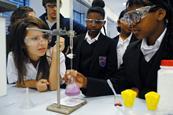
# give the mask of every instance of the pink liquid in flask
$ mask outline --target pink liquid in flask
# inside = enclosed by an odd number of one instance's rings
[[[80,94],[80,88],[75,84],[77,83],[73,82],[69,84],[66,86],[65,94],[68,96],[75,96]]]

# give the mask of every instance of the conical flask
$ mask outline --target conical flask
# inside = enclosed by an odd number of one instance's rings
[[[76,96],[80,94],[80,89],[76,83],[74,78],[72,77],[70,77],[70,80],[66,87],[65,92],[66,95],[69,96]]]

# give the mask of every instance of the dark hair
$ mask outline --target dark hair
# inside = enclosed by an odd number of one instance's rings
[[[35,11],[30,7],[28,6],[20,6],[22,7],[18,7],[12,14],[10,20],[11,24],[15,22],[20,19],[22,19],[28,16],[28,13],[33,12]]]
[[[171,29],[173,32],[173,8],[171,7],[173,7],[171,3],[172,0],[150,0],[151,2],[157,6],[158,6],[166,10],[166,18],[168,21],[167,27]]]
[[[18,73],[18,82],[20,83],[24,83],[23,81],[27,71],[26,70],[25,63],[29,61],[30,60],[28,55],[27,52],[26,47],[24,41],[25,37],[27,33],[27,32],[26,28],[35,26],[42,29],[48,29],[48,26],[41,20],[35,17],[27,17],[29,18],[25,18],[21,20],[20,20],[13,24],[12,28],[14,31],[10,34],[12,34],[12,38],[13,44],[12,50],[14,58],[15,65],[17,69]],[[44,77],[48,77],[49,73],[49,66],[48,62],[46,58],[46,55],[45,55],[40,58],[40,62],[38,71],[37,75],[38,76],[41,72]]]
[[[127,11],[127,9],[125,9],[120,12],[118,20],[120,20],[124,15]],[[117,27],[117,31],[120,32],[121,32],[121,29],[118,25]]]
[[[42,0],[42,5],[45,7],[46,4],[49,3],[56,3],[58,1],[56,0]],[[60,1],[60,7],[62,3],[62,1],[61,0]]]
[[[127,0],[126,5],[128,7],[132,6],[133,5],[140,5],[144,6],[151,5],[151,4],[152,3],[147,0]]]
[[[96,12],[101,14],[103,17],[104,19],[105,17],[105,12],[103,8],[105,7],[105,4],[103,0],[94,0],[92,3],[92,7],[89,8],[87,12],[87,15],[92,12]]]
[[[119,21],[124,15],[127,11],[127,9],[125,9],[121,11],[119,15],[119,19],[118,17]]]
[[[9,52],[10,51],[12,46],[13,46],[13,42],[11,40],[11,35],[12,37],[11,33],[13,30],[12,31],[12,26],[15,22],[24,18],[28,17],[28,15],[30,12],[34,12],[34,11],[31,7],[27,6],[20,6],[22,7],[18,7],[12,14],[10,18],[10,25],[8,27],[8,33],[7,38],[8,38],[6,42],[7,42],[7,56]]]
[[[95,12],[101,14],[103,17],[104,20],[105,16],[105,12],[103,8],[105,7],[105,4],[103,0],[93,0],[92,5],[93,6],[89,8],[87,12],[87,15],[89,15],[89,13]],[[104,25],[103,27],[104,31],[104,32],[106,36],[106,30]]]

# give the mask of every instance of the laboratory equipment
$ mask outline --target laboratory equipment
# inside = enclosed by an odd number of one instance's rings
[[[0,33],[1,37],[0,42],[1,43],[0,47],[1,51],[0,58],[1,62],[0,67],[0,77],[1,75],[0,82],[0,96],[3,96],[7,94],[7,81],[6,77],[7,79],[6,74],[6,40],[5,36],[6,38],[5,25],[5,18],[0,17],[0,26],[1,24],[0,29]]]
[[[158,105],[160,97],[161,96],[157,93],[153,91],[151,91],[145,94],[146,105],[148,109],[149,110],[153,111],[157,110]]]
[[[69,54],[66,56],[70,58],[70,68],[73,69],[73,56],[74,58],[73,49],[73,40],[74,36],[73,25],[73,0],[71,0],[70,3],[70,29],[69,33],[70,41],[70,54]],[[69,76],[70,80],[71,81],[67,84],[65,93],[66,93],[67,96],[73,96],[81,94],[80,93],[80,89],[76,83],[74,78]]]
[[[123,100],[124,110],[124,114],[127,115],[136,115],[135,111],[133,109],[134,104],[136,99],[137,93],[137,92],[131,89],[125,89],[127,90],[123,90],[121,93],[121,96]]]
[[[62,105],[60,102],[60,77],[61,76],[57,75],[58,79],[58,84],[59,82],[57,89],[57,103],[54,103],[47,107],[47,110],[56,112],[65,114],[69,114],[79,108],[85,104],[86,104],[86,101],[82,99],[81,100],[83,101],[75,101],[79,103],[73,104],[75,106]],[[68,1],[70,2],[70,29],[69,36],[70,34],[70,48],[71,54],[70,52],[71,66],[71,70],[73,66],[73,39],[74,35],[73,28],[73,0]],[[57,15],[57,21],[56,23],[57,27],[57,31],[61,30],[60,29],[60,15],[59,17],[60,12],[58,11],[60,11],[59,7],[57,7],[56,13]],[[60,49],[58,45],[57,46],[57,54],[58,54],[57,58],[57,62],[58,68],[57,73],[60,73]],[[60,32],[56,32],[58,33],[57,36],[57,44],[60,44],[59,43],[60,41],[59,42]],[[57,0],[57,6],[59,6],[60,6],[60,0]],[[66,100],[69,101],[71,100]]]
[[[0,36],[1,34],[0,41],[1,45],[0,46],[1,51],[0,58],[1,62],[0,67],[0,76],[1,74],[0,83],[0,96],[3,96],[7,94],[7,81],[6,77],[7,79],[6,74],[6,57],[7,59],[6,52],[6,21],[4,17],[0,16]],[[6,0],[0,0],[0,13],[4,12],[9,11],[15,10],[17,7],[16,5],[11,3]]]
[[[73,77],[69,78],[71,79],[69,83],[67,85],[65,90],[65,94],[68,96],[76,96],[80,94],[80,89],[75,82],[74,78]]]
[[[33,107],[34,107],[34,103],[32,101],[30,97],[29,90],[28,86],[26,89],[25,87],[25,93],[23,99],[21,103],[20,108],[25,109],[29,109]]]
[[[117,93],[116,93],[110,80],[111,79],[107,79],[107,82],[112,91],[114,95],[115,103],[114,105],[117,106],[122,106],[121,102],[116,99],[117,95]]]
[[[158,107],[158,108],[160,111],[164,111],[168,113],[166,114],[173,114],[173,101],[172,96],[173,98],[173,91],[172,93],[171,89],[173,86],[173,60],[162,60],[161,62],[160,69],[158,71],[158,76],[157,91],[160,95],[160,101]]]

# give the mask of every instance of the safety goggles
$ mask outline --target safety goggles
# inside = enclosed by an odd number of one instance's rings
[[[24,40],[25,44],[30,45],[37,44],[42,42],[46,43],[44,42],[48,43],[47,42],[49,43],[51,40],[51,35],[47,33],[43,32],[43,34],[39,36],[34,36],[30,37],[26,36]],[[27,28],[27,30],[41,31],[42,29],[31,28]]]
[[[51,41],[49,36],[46,34],[44,34],[41,36],[27,37],[26,36],[24,40],[25,44],[30,45],[32,45],[42,43],[49,43]]]
[[[150,6],[147,6],[136,9],[128,12],[124,14],[124,16],[119,20],[121,21],[125,22],[124,21],[128,23],[128,25],[135,24],[139,23],[143,18],[145,18],[152,8],[157,7],[154,5]]]
[[[95,19],[86,19],[86,21],[85,19],[86,23],[93,24],[104,24],[105,22],[105,20]]]

